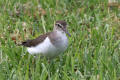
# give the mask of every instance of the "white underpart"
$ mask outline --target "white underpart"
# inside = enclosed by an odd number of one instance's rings
[[[56,56],[60,54],[58,53],[61,53],[66,50],[66,49],[68,45],[68,40],[66,34],[60,31],[56,31],[58,32],[55,34],[59,35],[60,38],[58,39],[59,41],[55,44],[56,46],[53,45],[48,37],[46,37],[46,39],[41,43],[34,47],[28,47],[27,50],[30,54],[42,54],[42,55],[47,57],[51,57],[51,58]]]

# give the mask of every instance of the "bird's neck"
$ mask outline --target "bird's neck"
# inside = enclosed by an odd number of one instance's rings
[[[61,37],[66,36],[65,32],[60,30],[54,30],[55,34],[59,37]]]

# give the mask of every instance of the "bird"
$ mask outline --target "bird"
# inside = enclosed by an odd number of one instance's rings
[[[63,20],[58,20],[60,21],[56,21],[53,28],[53,31],[49,32],[46,33],[41,35],[35,39],[31,40],[27,40],[21,43],[22,44],[19,44],[23,46],[28,48],[27,49],[28,53],[33,54],[31,55],[35,54],[39,54],[50,59],[52,59],[56,57],[60,54],[62,53],[67,49],[68,45],[68,39],[67,35],[70,36],[71,36],[69,32],[68,31],[67,26],[67,22]]]

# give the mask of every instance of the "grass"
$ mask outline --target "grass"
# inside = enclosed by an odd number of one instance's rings
[[[120,9],[116,7],[108,7],[108,0],[30,0],[0,0],[0,79],[3,80],[30,80],[28,79],[35,80],[90,80],[120,80]],[[69,37],[69,46],[67,50],[62,54],[57,57],[50,63],[45,59],[40,59],[40,55],[36,58],[26,52],[26,48],[18,46],[14,43],[20,43],[20,42],[28,39],[32,39],[46,32],[52,31],[53,25],[56,20],[66,20],[69,26],[69,31],[72,35],[72,37]]]

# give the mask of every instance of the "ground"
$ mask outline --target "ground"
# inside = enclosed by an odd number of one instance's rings
[[[110,6],[108,0],[0,0],[0,79],[3,80],[23,80],[23,79],[27,80],[31,79],[32,80],[119,80],[120,78],[120,5]],[[52,31],[53,25],[56,20],[65,20],[68,24],[68,29],[72,36],[69,39],[69,47],[65,52],[49,62],[46,58],[41,59],[39,54],[35,57],[27,52],[25,47],[15,45],[25,40],[29,39],[33,39],[46,32]]]

